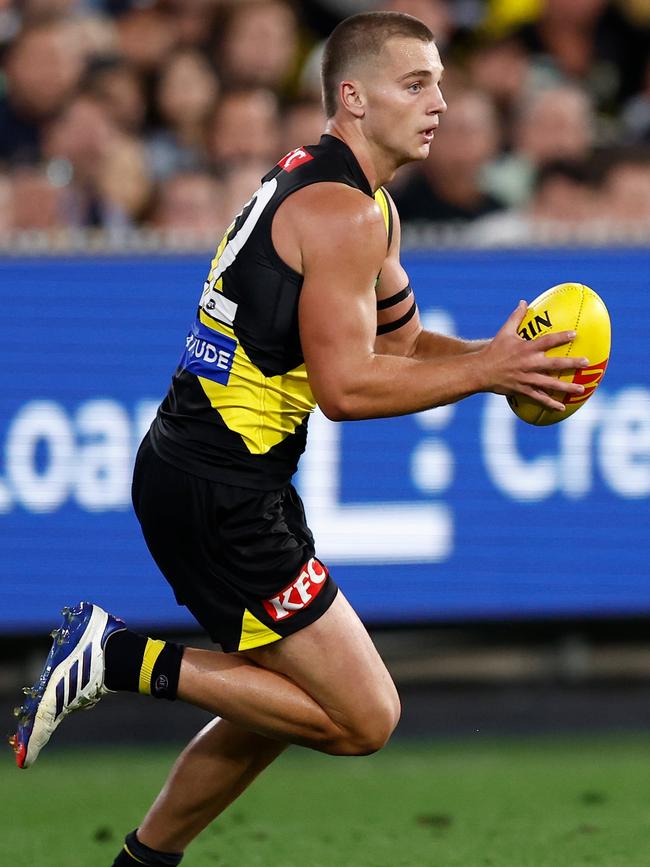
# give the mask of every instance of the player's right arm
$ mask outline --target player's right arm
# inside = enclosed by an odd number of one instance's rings
[[[524,394],[553,409],[563,409],[562,404],[548,396],[543,389],[579,394],[580,388],[551,377],[550,372],[584,367],[585,359],[547,358],[543,352],[570,339],[566,332],[549,335],[534,341],[523,341],[516,331],[526,312],[525,304],[520,305],[493,340],[481,351],[431,359],[377,354],[374,350],[377,323],[374,285],[386,255],[386,235],[383,219],[376,203],[355,189],[338,184],[316,184],[296,192],[285,204],[282,222],[285,239],[288,233],[297,246],[303,282],[299,312],[301,344],[314,397],[325,414],[333,420],[356,419],[402,415],[450,403],[480,391]]]

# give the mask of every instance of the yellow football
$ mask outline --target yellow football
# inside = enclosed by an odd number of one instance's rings
[[[533,400],[520,395],[509,395],[507,399],[510,406],[518,417],[533,425],[550,425],[566,419],[579,409],[595,391],[603,376],[609,360],[611,341],[611,330],[609,314],[603,301],[590,287],[577,283],[563,283],[549,289],[540,295],[529,305],[527,314],[518,331],[519,335],[526,340],[533,340],[545,333],[563,331],[576,331],[576,337],[572,342],[547,351],[547,356],[586,357],[590,366],[556,377],[562,380],[582,384],[585,389],[584,394],[567,396],[560,392],[551,392],[553,397],[565,403],[565,412],[550,410]]]

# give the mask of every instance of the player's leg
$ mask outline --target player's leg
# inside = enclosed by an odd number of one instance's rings
[[[346,755],[368,754],[382,747],[395,727],[399,714],[399,702],[394,685],[366,631],[343,596],[339,594],[334,603],[319,620],[284,640],[249,653],[263,667],[259,672],[274,678],[279,675],[311,697],[331,723],[331,734],[324,738],[320,735],[302,736],[299,742],[325,752]],[[259,706],[250,700],[250,716],[241,711],[237,694],[229,695],[239,724],[221,722],[207,726],[178,759],[167,783],[138,830],[138,839],[152,849],[180,853],[200,831],[223,811],[284,748],[286,739],[295,740],[290,730],[276,721],[264,720],[264,708],[268,700],[267,694],[258,694]],[[186,699],[209,709],[223,708],[223,683],[214,670],[215,655],[205,651],[190,651],[195,657],[187,666],[184,659],[178,693]],[[273,739],[246,731],[241,726],[252,724],[274,732]]]
[[[50,691],[47,703],[36,697],[23,737],[45,706],[57,723],[72,707],[69,701],[96,699],[104,687],[148,692],[157,697],[175,698],[178,683],[180,696],[264,737],[302,744],[336,754],[368,753],[382,746],[396,723],[398,708],[395,690],[363,627],[313,555],[313,540],[305,524],[301,505],[293,490],[259,495],[226,486],[211,486],[162,463],[146,467],[141,460],[140,493],[136,506],[150,550],[180,599],[225,649],[244,653],[227,655],[203,651],[187,651],[119,629],[110,617],[110,636],[94,605],[74,615],[74,629],[65,629],[55,669],[44,671],[43,687]],[[204,819],[235,797],[258,760],[248,758],[227,782],[198,792]],[[40,717],[41,748],[56,726]],[[161,803],[173,805],[173,792],[182,791],[175,783]],[[176,780],[182,779],[184,759],[176,770]],[[341,685],[334,689],[332,682],[339,676]],[[172,860],[155,860],[150,863],[177,863]],[[308,634],[316,640],[311,648]]]
[[[292,487],[266,491],[239,488],[192,476],[163,461],[146,438],[140,449],[134,475],[134,504],[149,550],[180,601],[187,606],[208,633],[228,652],[227,656],[186,648],[179,680],[179,696],[259,734],[334,751],[350,750],[345,735],[313,696],[288,673],[270,663],[281,651],[255,651],[267,645],[292,646],[286,637],[299,632],[313,633],[311,624],[345,618],[345,626],[328,651],[354,637],[354,653],[386,676],[384,668],[358,618],[342,600],[336,600],[337,588],[325,567],[314,556],[314,539],[306,524],[302,502]],[[125,653],[124,666],[137,660],[137,652]],[[355,644],[362,643],[372,649],[363,654]],[[119,634],[110,640],[112,645],[123,642]]]
[[[287,744],[245,730],[226,720],[216,718],[198,733],[177,759],[164,786],[137,831],[138,839],[156,850],[166,852],[180,852],[211,822],[226,809],[274,759],[286,749]]]
[[[330,753],[347,755],[366,754],[382,747],[398,721],[399,705],[395,688],[369,637],[341,593],[316,621],[280,641],[239,654],[232,655],[189,649],[179,665],[179,697],[220,714],[231,715],[238,722],[204,734],[180,759],[169,782],[136,836],[127,841],[133,846],[149,846],[140,863],[165,864],[177,861],[149,860],[149,855],[175,858],[195,835],[228,805],[282,749],[285,742],[296,742]],[[60,664],[68,669],[61,675],[58,665],[48,690],[59,684],[65,685],[56,691],[57,704],[72,694],[84,696],[83,689],[103,683],[100,635],[105,634],[104,620],[98,620],[94,640],[82,641],[99,613],[92,605],[89,621],[74,622],[70,631],[73,647]],[[109,644],[120,638],[128,642],[148,641],[118,628],[118,620],[110,633]],[[133,682],[143,681],[135,666],[130,675]],[[132,863],[126,849],[117,863]],[[77,687],[87,674],[91,678],[79,693]],[[202,764],[204,771],[197,780],[196,763]],[[255,730],[256,734],[241,732],[242,726]],[[146,676],[156,678],[155,664]],[[212,761],[205,762],[205,754],[213,751]]]
[[[132,691],[172,700],[179,697],[260,734],[336,752],[342,732],[313,696],[284,674],[264,668],[251,657],[252,652],[228,654],[180,647],[169,643],[140,636],[125,628],[125,624],[94,605],[84,603],[64,612],[64,624],[56,632],[54,642],[41,676],[21,708],[17,708],[18,729],[13,741],[19,767],[30,768],[62,720],[71,713],[95,703],[108,691]]]
[[[184,700],[211,711],[253,731],[333,754],[356,754],[374,751],[382,746],[396,725],[399,715],[399,701],[395,687],[386,668],[362,623],[341,592],[320,619],[282,640],[224,658],[209,651],[186,648],[181,667],[178,696]]]

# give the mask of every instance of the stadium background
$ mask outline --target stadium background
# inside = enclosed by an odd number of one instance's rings
[[[0,375],[0,694],[8,715],[21,686],[34,678],[59,606],[89,596],[146,629],[202,643],[150,563],[129,507],[129,473],[136,445],[167,385],[217,238],[271,163],[292,147],[316,139],[322,119],[315,92],[320,41],[341,17],[364,8],[401,9],[428,20],[441,43],[449,108],[426,165],[402,172],[392,190],[404,219],[404,258],[426,323],[438,330],[479,338],[493,333],[517,302],[565,279],[586,282],[603,295],[613,316],[613,357],[599,394],[568,423],[549,429],[531,429],[516,420],[501,397],[481,395],[453,407],[393,420],[335,426],[316,415],[298,481],[324,558],[372,630],[404,697],[403,738],[439,739],[438,769],[449,737],[499,736],[494,767],[507,766],[512,734],[605,732],[604,752],[621,748],[614,733],[648,731],[650,586],[647,557],[650,482],[650,386],[644,354],[650,318],[650,73],[647,4],[633,0],[447,2],[443,0],[281,2],[277,0],[161,2],[0,1],[0,333],[4,352]],[[84,757],[98,745],[176,743],[194,732],[203,717],[191,708],[172,707],[163,720],[149,704],[119,697],[87,718],[69,720],[51,748],[55,757]],[[569,764],[586,739],[539,748]],[[635,864],[599,845],[591,864]],[[28,781],[7,776],[17,795],[33,803]],[[355,854],[335,862],[352,866],[380,863]],[[405,846],[400,864],[429,865]],[[437,835],[448,833],[443,813],[428,822]],[[552,854],[528,863],[577,865]],[[440,865],[480,863],[441,855]],[[36,850],[24,864],[48,864]],[[32,833],[46,841],[45,825]]]

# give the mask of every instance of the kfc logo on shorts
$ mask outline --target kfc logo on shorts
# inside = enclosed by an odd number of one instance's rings
[[[299,166],[313,159],[313,156],[307,152],[304,148],[300,147],[293,150],[280,160],[278,165],[287,172],[290,172]]]
[[[267,600],[263,600],[264,607],[270,616],[276,621],[286,618],[307,607],[318,594],[322,588],[328,575],[328,570],[322,563],[315,558],[311,558],[302,569],[298,577],[293,581],[277,595]]]

